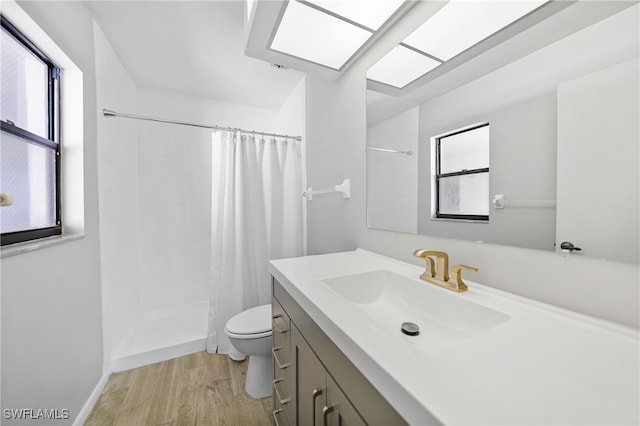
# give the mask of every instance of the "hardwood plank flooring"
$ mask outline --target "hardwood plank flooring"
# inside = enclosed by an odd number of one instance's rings
[[[86,426],[134,426],[141,425],[164,426],[174,425],[249,426],[271,425],[272,398],[266,398],[258,400],[249,397],[244,391],[244,382],[248,361],[238,362],[230,360],[226,355],[210,354],[205,351],[127,371],[112,374],[85,423]]]

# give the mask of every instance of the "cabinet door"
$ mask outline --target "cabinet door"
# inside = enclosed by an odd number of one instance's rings
[[[353,426],[367,425],[337,385],[328,374],[326,378],[327,384],[327,399],[325,407],[323,409],[323,425]]]
[[[315,355],[296,327],[292,324],[292,335],[291,333],[294,364],[295,368],[296,400],[297,414],[295,423],[298,425],[313,426],[322,424],[322,410],[325,405],[326,399],[326,373],[324,367]]]

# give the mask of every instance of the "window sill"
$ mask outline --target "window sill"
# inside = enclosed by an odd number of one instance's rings
[[[462,223],[460,222],[467,223],[489,224],[489,220],[483,220],[479,219],[475,220],[471,219],[461,219],[443,218],[439,218],[431,217],[430,220],[435,221],[449,222]]]
[[[84,238],[87,234],[81,233],[76,234],[71,234],[54,236],[37,240],[14,244],[0,248],[0,258],[4,258],[26,253],[61,244]]]

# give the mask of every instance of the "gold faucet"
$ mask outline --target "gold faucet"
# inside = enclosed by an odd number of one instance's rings
[[[414,252],[414,256],[425,259],[427,267],[425,271],[420,277],[420,279],[453,291],[462,292],[468,289],[467,285],[463,282],[461,274],[463,270],[478,272],[477,268],[472,267],[465,265],[454,265],[451,269],[451,280],[450,278],[448,265],[450,261],[446,252],[423,249],[419,249]],[[437,265],[433,262],[432,255],[437,261]]]
[[[421,275],[421,279],[434,278],[444,281],[449,281],[448,264],[448,256],[446,252],[423,249],[419,249],[414,252],[414,256],[422,258],[427,262],[427,269],[424,274]],[[434,262],[431,256],[437,257],[437,266],[434,266]],[[430,271],[430,274],[426,273]]]

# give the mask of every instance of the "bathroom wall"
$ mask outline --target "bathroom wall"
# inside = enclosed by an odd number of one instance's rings
[[[352,198],[344,200],[339,197],[314,198],[309,204],[309,254],[314,254],[351,250],[360,247],[415,264],[421,263],[411,255],[415,249],[424,247],[448,251],[454,263],[462,263],[479,267],[480,271],[470,279],[496,288],[637,328],[640,324],[638,309],[639,293],[639,267],[630,264],[572,256],[565,257],[551,252],[420,235],[414,235],[369,229],[366,225],[366,116],[366,85],[364,76],[367,68],[381,53],[373,49],[338,80],[333,82],[311,78],[307,79],[307,133],[309,155],[308,168],[309,184],[318,188],[336,184],[347,178],[352,179]],[[637,6],[623,12],[637,20]]]
[[[139,323],[141,317],[140,300],[139,244],[138,238],[139,210],[137,132],[138,126],[136,121],[103,116],[102,108],[125,112],[135,111],[137,105],[136,86],[98,25],[94,23],[94,31],[97,95],[98,163],[101,265],[104,350],[104,370],[108,371],[113,354],[120,350],[134,330],[133,325]]]
[[[331,188],[345,179],[351,179],[351,199],[344,199],[336,193],[315,197],[307,203],[308,241],[308,254],[328,253],[354,249],[358,244],[357,229],[366,226],[365,196],[366,160],[365,146],[366,140],[366,117],[364,73],[351,71],[336,81],[330,81],[307,76],[306,81],[306,111],[307,173],[308,185],[315,189]]]
[[[81,2],[29,1],[18,3],[82,71],[84,87],[83,103],[84,121],[84,205],[76,207],[84,211],[84,237],[34,251],[3,258],[1,262],[2,294],[1,324],[2,329],[1,384],[2,409],[13,408],[29,408],[68,409],[71,419],[49,420],[47,424],[68,424],[76,417],[102,375],[102,349],[98,196],[96,102],[96,80],[92,20]],[[11,424],[15,422],[3,418],[2,424]],[[21,423],[33,424],[32,419]]]

